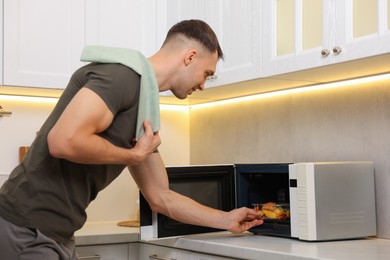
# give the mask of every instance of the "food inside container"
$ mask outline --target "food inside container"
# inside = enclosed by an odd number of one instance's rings
[[[279,204],[272,202],[267,202],[269,203],[259,204],[253,204],[255,210],[259,213],[260,213],[260,219],[282,220],[289,220],[290,218],[290,213],[289,204]]]

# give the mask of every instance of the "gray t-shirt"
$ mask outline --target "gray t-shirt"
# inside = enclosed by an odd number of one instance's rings
[[[87,219],[85,210],[91,201],[95,199],[98,193],[114,180],[127,165],[103,165],[79,164],[67,160],[54,158],[48,152],[47,135],[75,94],[83,87],[88,87],[101,97],[114,115],[113,121],[109,128],[99,135],[118,147],[131,148],[135,137],[140,81],[140,76],[128,67],[118,64],[107,64],[91,63],[79,69],[75,72],[54,109],[39,131],[28,152],[23,162],[12,171],[9,178],[0,189],[0,216],[17,225],[36,229],[59,242],[65,243],[71,238],[75,231],[81,228]]]

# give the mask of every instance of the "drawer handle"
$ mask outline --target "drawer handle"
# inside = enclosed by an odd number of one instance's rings
[[[78,256],[78,259],[81,260],[99,260],[102,258],[98,255],[94,255],[92,256]]]
[[[158,255],[154,254],[155,255],[151,255],[150,254],[149,259],[160,260],[176,260],[176,258],[171,258],[159,257]]]

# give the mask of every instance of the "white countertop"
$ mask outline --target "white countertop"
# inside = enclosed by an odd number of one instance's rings
[[[390,259],[390,240],[371,238],[339,241],[321,242],[308,242],[295,239],[255,235],[248,233],[237,235],[225,232],[220,233],[185,236],[180,238],[160,239],[157,241],[150,241],[151,243],[163,245],[200,252],[216,254],[235,258],[246,259],[271,259],[275,260],[298,259],[337,259],[344,260],[349,259],[357,260],[361,259],[380,260]]]
[[[267,259],[280,260],[303,259],[321,259],[358,260],[362,259],[379,260],[386,260],[390,259],[390,240],[373,238],[367,238],[351,240],[320,242],[307,242],[294,239],[255,235],[248,232],[238,235],[234,235],[228,232],[219,232],[214,233],[165,238],[140,242],[200,252],[201,253],[215,254],[234,258],[247,259]],[[120,227],[116,225],[116,222],[95,222],[87,224],[80,230],[76,232],[76,246],[138,242],[139,240],[139,228]]]
[[[117,225],[117,222],[87,222],[80,230],[76,231],[75,236],[76,246],[86,245],[109,244],[121,243],[138,242],[139,240],[139,228],[127,227],[122,227]]]

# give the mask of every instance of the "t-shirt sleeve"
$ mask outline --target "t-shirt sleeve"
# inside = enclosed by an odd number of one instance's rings
[[[88,81],[84,86],[90,89],[99,95],[114,115],[124,110],[128,109],[136,103],[139,96],[140,76],[131,69],[130,68],[120,64],[97,64],[87,71]]]

